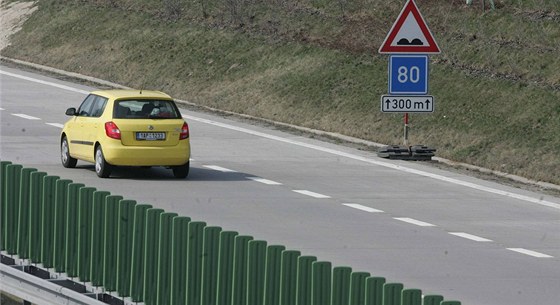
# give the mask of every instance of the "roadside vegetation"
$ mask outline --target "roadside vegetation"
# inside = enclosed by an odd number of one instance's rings
[[[402,144],[402,114],[385,114],[380,112],[380,96],[387,93],[387,55],[378,55],[377,50],[403,7],[405,0],[79,0],[39,0],[39,8],[11,40],[12,45],[2,50],[2,55],[88,75],[139,88],[162,90],[176,97],[202,105],[296,125],[328,131],[386,144]],[[470,6],[463,0],[415,0],[442,50],[440,55],[431,55],[429,93],[435,97],[435,112],[431,114],[411,114],[410,142],[437,148],[437,156],[560,185],[560,2],[556,0],[494,0],[496,9],[482,8],[482,0],[474,0]]]

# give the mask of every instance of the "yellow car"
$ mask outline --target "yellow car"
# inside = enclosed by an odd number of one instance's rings
[[[72,116],[65,124],[62,130],[60,140],[62,166],[69,168],[74,168],[79,160],[95,163],[95,170],[98,176],[104,178],[109,177],[114,166],[162,166],[171,168],[176,179],[188,177],[190,154],[189,128],[172,98],[168,95],[159,91],[136,90],[106,90],[91,92],[85,99],[77,110],[73,108],[68,108],[65,115]]]

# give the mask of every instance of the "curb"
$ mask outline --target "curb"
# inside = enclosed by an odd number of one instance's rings
[[[266,123],[299,131],[327,137],[345,142],[379,148],[387,146],[387,145],[344,135],[337,133],[323,131],[294,125],[234,112],[219,109],[201,105],[184,100],[176,99],[176,102],[189,106],[205,110],[213,113],[217,113],[234,116]],[[503,172],[489,169],[469,164],[458,162],[439,157],[431,158],[436,161],[450,166],[463,168],[469,170],[477,171],[481,173],[494,175],[500,177],[512,180],[520,183],[532,185],[547,189],[552,189],[560,191],[560,185],[534,180]],[[102,85],[122,89],[132,89],[128,87],[101,79],[80,74],[20,60],[6,57],[0,55],[0,61],[5,61],[39,70],[45,71]]]

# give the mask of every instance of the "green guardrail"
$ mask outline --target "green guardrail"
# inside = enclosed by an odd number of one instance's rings
[[[354,272],[350,267],[334,266],[329,262],[318,261],[317,257],[302,255],[300,251],[287,249],[281,245],[269,245],[265,241],[214,226],[156,208],[78,183],[6,161],[0,161],[1,211],[1,249],[3,253],[41,264],[78,281],[115,293],[120,297],[130,297],[133,302],[142,302],[147,305],[187,304],[191,305],[461,305],[458,301],[445,300],[441,295],[423,295],[420,289],[405,289],[402,283],[387,283],[385,278],[372,275],[366,272]]]

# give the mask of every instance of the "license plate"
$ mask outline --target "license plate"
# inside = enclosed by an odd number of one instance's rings
[[[150,141],[165,140],[166,134],[163,132],[137,132],[136,135],[136,140],[145,140]]]

